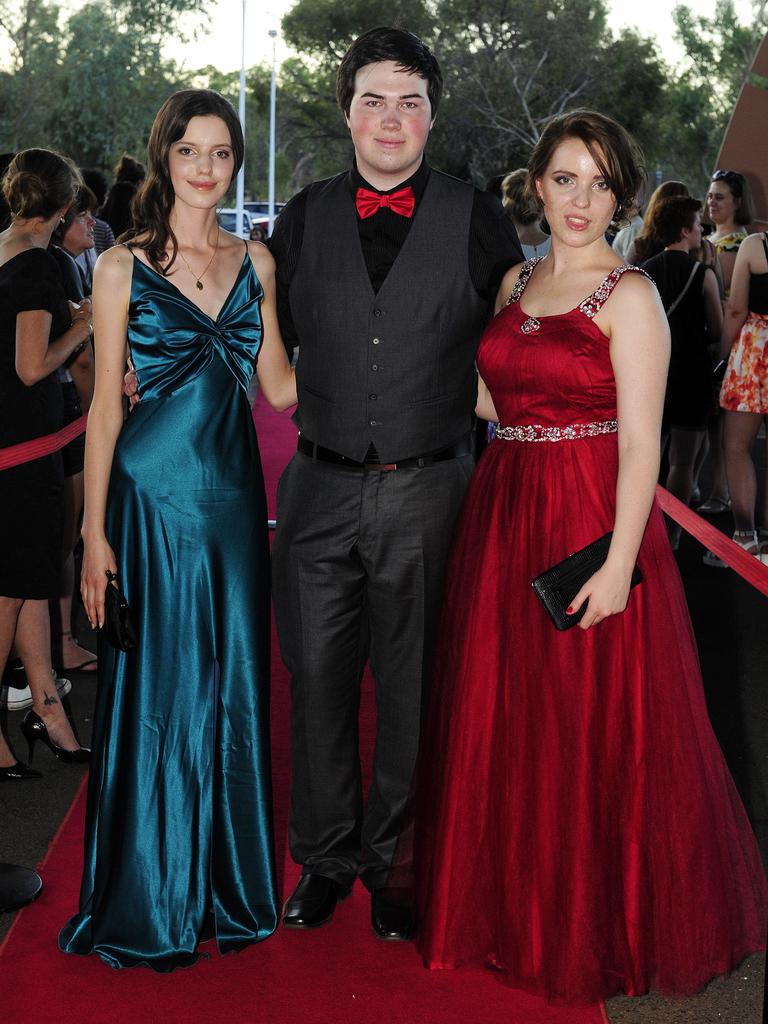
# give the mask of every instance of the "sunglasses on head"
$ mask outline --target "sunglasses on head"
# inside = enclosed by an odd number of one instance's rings
[[[735,183],[741,190],[742,175],[737,172],[735,172],[728,170],[722,170],[718,169],[713,172],[711,181],[723,180],[730,184]]]

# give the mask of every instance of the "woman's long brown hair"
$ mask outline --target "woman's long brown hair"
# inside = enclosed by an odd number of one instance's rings
[[[167,274],[174,263],[178,252],[178,243],[169,223],[175,197],[168,167],[168,159],[171,146],[183,138],[190,120],[197,116],[216,116],[224,121],[229,132],[235,166],[233,180],[242,165],[244,154],[244,143],[242,129],[234,108],[223,96],[212,90],[195,89],[176,92],[161,107],[153,123],[147,149],[147,175],[132,203],[133,227],[120,236],[119,242],[134,242],[144,250],[151,265],[160,273]],[[167,253],[170,244],[170,259]]]

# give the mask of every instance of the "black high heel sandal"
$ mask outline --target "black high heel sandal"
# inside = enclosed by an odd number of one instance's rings
[[[50,738],[46,725],[37,713],[31,710],[26,715],[21,724],[21,730],[27,742],[29,753],[29,763],[33,761],[34,747],[38,740],[42,741],[57,758],[65,763],[86,763],[90,761],[91,752],[89,748],[81,747],[74,750],[67,750],[55,744]]]
[[[22,762],[18,761],[10,766],[0,768],[0,781],[13,781],[36,780],[42,779],[42,773],[30,768]]]

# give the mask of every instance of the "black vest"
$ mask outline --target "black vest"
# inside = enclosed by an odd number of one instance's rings
[[[473,286],[468,267],[469,234],[474,190],[470,185],[432,170],[405,242],[378,294],[373,292],[360,245],[354,201],[347,172],[312,186],[308,194],[301,256],[290,285],[290,305],[300,344],[297,371],[299,429],[311,441],[362,462],[372,442],[382,462],[391,462],[444,448],[470,432],[476,395],[474,360],[477,343],[490,311]]]

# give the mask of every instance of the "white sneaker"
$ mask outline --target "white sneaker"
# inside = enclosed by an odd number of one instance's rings
[[[34,704],[29,685],[22,688],[10,687],[6,685],[0,688],[0,706],[5,706],[8,711],[21,711],[29,708]],[[71,680],[61,677],[56,677],[54,672],[57,694],[61,698],[69,694],[72,688]]]
[[[22,711],[32,706],[33,701],[29,685],[20,689],[15,687],[3,686],[0,692],[0,705],[6,707],[8,711]]]

